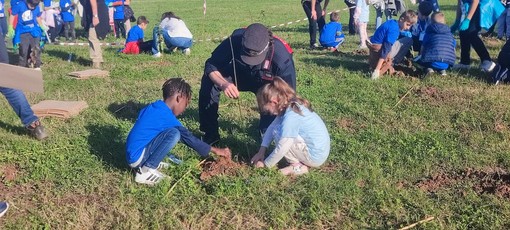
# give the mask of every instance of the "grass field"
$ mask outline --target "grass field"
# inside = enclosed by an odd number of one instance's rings
[[[276,170],[241,167],[235,175],[215,177],[206,181],[200,181],[199,156],[183,145],[178,145],[174,152],[186,162],[163,171],[172,178],[154,187],[137,185],[125,161],[124,142],[140,108],[161,97],[160,87],[166,78],[178,76],[183,77],[193,86],[194,94],[190,107],[180,118],[183,124],[198,135],[198,93],[205,60],[219,43],[215,41],[195,42],[190,56],[174,53],[155,59],[148,55],[128,56],[116,54],[117,47],[104,48],[104,69],[111,71],[108,79],[73,80],[68,77],[67,72],[88,69],[88,48],[48,45],[42,57],[45,93],[27,93],[28,100],[34,104],[42,100],[85,100],[90,107],[78,116],[67,120],[48,118],[42,120],[51,136],[46,141],[38,142],[27,135],[6,100],[0,99],[0,175],[0,200],[8,200],[12,206],[8,213],[0,219],[0,229],[331,229],[396,229],[432,216],[434,220],[417,226],[424,229],[510,229],[509,178],[510,154],[510,88],[506,85],[492,86],[481,71],[457,72],[451,71],[447,77],[434,76],[423,80],[413,77],[385,77],[376,81],[369,80],[367,57],[352,53],[357,47],[358,36],[348,36],[341,56],[322,50],[308,51],[307,21],[272,29],[274,33],[288,41],[294,50],[299,94],[311,101],[316,111],[327,124],[332,140],[331,154],[325,165],[302,177],[290,178],[280,175]],[[297,0],[265,1],[239,1],[228,0],[208,1],[206,17],[202,11],[202,0],[132,0],[132,7],[137,15],[146,15],[154,26],[163,11],[173,11],[185,21],[197,40],[227,36],[236,28],[257,22],[272,26],[304,18],[305,14]],[[260,139],[257,130],[258,117],[254,95],[244,92],[239,100],[222,100],[220,111],[221,145],[231,147],[235,160],[244,161],[257,151]],[[453,22],[456,0],[441,0],[440,5],[445,12],[449,25]],[[494,59],[503,43],[493,41],[487,46]],[[330,1],[329,11],[346,8],[343,1]],[[341,11],[341,20],[346,30],[348,16],[347,11]],[[67,61],[69,53],[75,54],[72,62]],[[11,55],[11,63],[17,63],[17,56]],[[477,55],[473,52],[476,65],[480,64]]]

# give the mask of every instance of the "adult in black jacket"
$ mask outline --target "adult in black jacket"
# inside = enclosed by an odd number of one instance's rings
[[[99,40],[104,39],[110,30],[108,9],[104,0],[79,0],[83,7],[82,25],[87,32],[88,30],[89,49],[90,57],[92,60],[94,68],[100,69],[103,61],[102,53]]]
[[[225,40],[213,51],[211,56],[206,62],[199,95],[199,107],[200,127],[201,131],[205,132],[203,139],[206,143],[213,144],[219,140],[218,123],[218,110],[221,91],[228,97],[233,99],[238,98],[240,91],[250,91],[255,93],[265,84],[271,81],[274,76],[278,76],[285,80],[294,90],[296,87],[296,74],[291,49],[286,42],[275,36],[263,25],[255,22],[246,28],[235,30],[231,36]],[[259,126],[260,131],[263,133],[275,117],[270,115],[261,114]]]

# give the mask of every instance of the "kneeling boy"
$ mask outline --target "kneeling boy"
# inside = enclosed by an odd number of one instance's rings
[[[399,39],[400,31],[404,31],[409,30],[411,26],[417,22],[417,15],[413,10],[408,10],[401,15],[398,21],[394,20],[389,20],[384,23],[378,28],[370,39],[368,46],[370,50],[370,55],[369,60],[370,66],[373,71],[372,75],[372,79],[376,79],[389,70],[391,74],[393,71],[392,63],[398,63],[403,60],[404,57],[413,43],[412,38],[406,37]]]
[[[205,157],[209,156],[210,151],[220,156],[229,158],[231,154],[228,148],[221,149],[213,147],[203,142],[195,136],[178,121],[177,116],[184,112],[191,98],[192,91],[190,85],[181,78],[173,78],[166,81],[162,87],[163,95],[163,100],[158,100],[150,104],[141,110],[137,119],[127,138],[126,144],[127,152],[127,161],[130,167],[137,169],[135,180],[138,183],[153,185],[158,183],[167,176],[157,170],[170,166],[162,161],[176,144],[180,141],[195,150],[200,156]]]

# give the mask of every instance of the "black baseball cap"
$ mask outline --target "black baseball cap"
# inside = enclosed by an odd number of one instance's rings
[[[265,58],[268,51],[270,41],[269,32],[268,28],[263,25],[259,23],[255,23],[248,26],[245,30],[242,37],[242,45],[241,58],[243,62],[249,65],[257,65],[263,62]]]

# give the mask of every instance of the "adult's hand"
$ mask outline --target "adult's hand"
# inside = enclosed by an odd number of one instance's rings
[[[93,17],[92,23],[95,28],[99,23],[99,18],[97,17]]]
[[[237,88],[234,84],[230,83],[227,83],[221,87],[227,97],[232,98],[234,99],[239,97],[239,92]]]
[[[468,29],[469,27],[470,21],[471,20],[467,18],[463,20],[461,24],[459,29],[460,31],[464,31]]]
[[[315,10],[312,10],[311,15],[311,19],[313,20],[317,20],[317,14]]]

